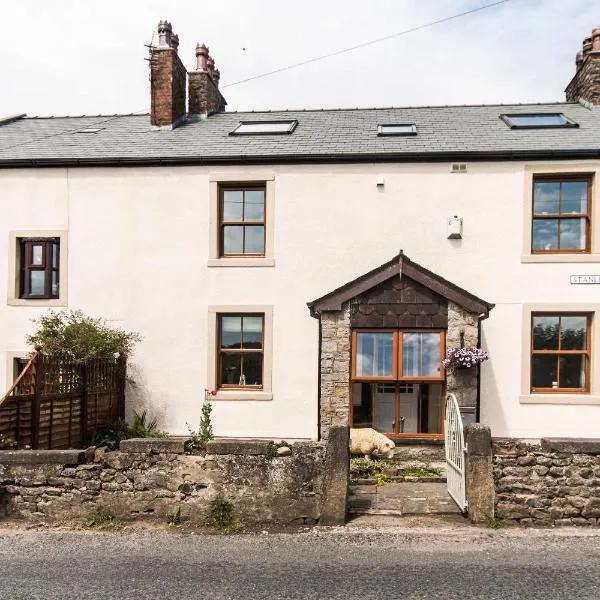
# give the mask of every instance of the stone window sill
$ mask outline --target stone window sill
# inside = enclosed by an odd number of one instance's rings
[[[271,267],[275,266],[275,258],[263,258],[212,258],[208,260],[208,267]]]
[[[253,401],[271,401],[273,398],[273,394],[268,392],[258,391],[228,391],[218,390],[216,396],[211,396],[212,401],[213,400],[242,401],[248,400]]]
[[[600,395],[580,394],[530,394],[526,395],[520,395],[519,400],[520,404],[575,405],[600,405]]]
[[[600,263],[600,254],[534,254],[530,255],[521,255],[521,263]]]
[[[7,306],[17,306],[40,307],[67,307],[67,301],[62,299],[31,299],[11,298],[7,300]]]

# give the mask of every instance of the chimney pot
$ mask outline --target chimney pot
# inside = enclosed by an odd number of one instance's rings
[[[171,38],[170,45],[171,48],[175,50],[176,53],[178,51],[179,41],[179,37],[177,34],[173,34]]]
[[[172,33],[172,26],[170,22],[160,20],[158,26],[158,34],[159,38],[158,47],[171,47]]]
[[[582,51],[578,51],[576,55],[576,67],[578,70],[582,63],[584,58],[583,56],[583,52]]]
[[[583,41],[583,52],[584,58],[591,51],[592,47],[592,36],[586,36]]]
[[[207,63],[207,69],[212,78],[213,75],[215,66],[214,59],[210,56],[208,56]]]
[[[220,73],[219,69],[215,69],[213,72],[213,80],[215,84],[217,87],[218,89],[220,78]]]
[[[600,27],[597,27],[592,30],[592,46],[591,50],[594,51],[600,51]]]
[[[203,44],[197,44],[196,48],[197,66],[196,70],[201,71],[207,71],[207,60],[209,56],[209,50],[207,46]]]

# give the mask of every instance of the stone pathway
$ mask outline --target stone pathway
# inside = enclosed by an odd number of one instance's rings
[[[349,491],[349,514],[392,515],[404,515],[461,514],[459,508],[449,495],[445,484],[437,482],[433,483],[416,483],[405,482],[401,483],[391,483],[381,486],[371,485],[351,485]]]

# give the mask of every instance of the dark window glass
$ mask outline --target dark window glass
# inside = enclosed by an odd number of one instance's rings
[[[60,266],[59,253],[59,240],[54,238],[46,238],[34,239],[24,238],[19,241],[20,275],[19,279],[20,297],[34,299],[50,299],[59,297],[59,270]]]
[[[218,382],[219,387],[230,387],[241,388],[246,387],[259,388],[263,386],[264,334],[264,314],[250,314],[228,315],[222,314],[218,316],[219,338]]]
[[[234,188],[222,187],[220,193],[219,229],[220,233],[220,250],[221,256],[264,256],[265,250],[265,186],[259,187],[239,187]]]
[[[556,178],[552,181],[539,179],[534,179],[533,196],[532,249],[533,253],[555,252],[553,253],[590,252],[590,226],[591,222],[590,193],[591,180],[587,178],[578,179],[568,178]]]
[[[589,374],[590,357],[589,342],[591,316],[585,314],[533,314],[532,319],[532,339],[531,384],[532,391],[589,392],[590,387]]]

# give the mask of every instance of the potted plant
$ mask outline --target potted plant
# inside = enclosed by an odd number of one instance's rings
[[[476,346],[468,346],[461,348],[451,348],[447,350],[446,357],[442,362],[443,365],[447,372],[451,373],[458,370],[471,368],[489,359],[488,353]]]

